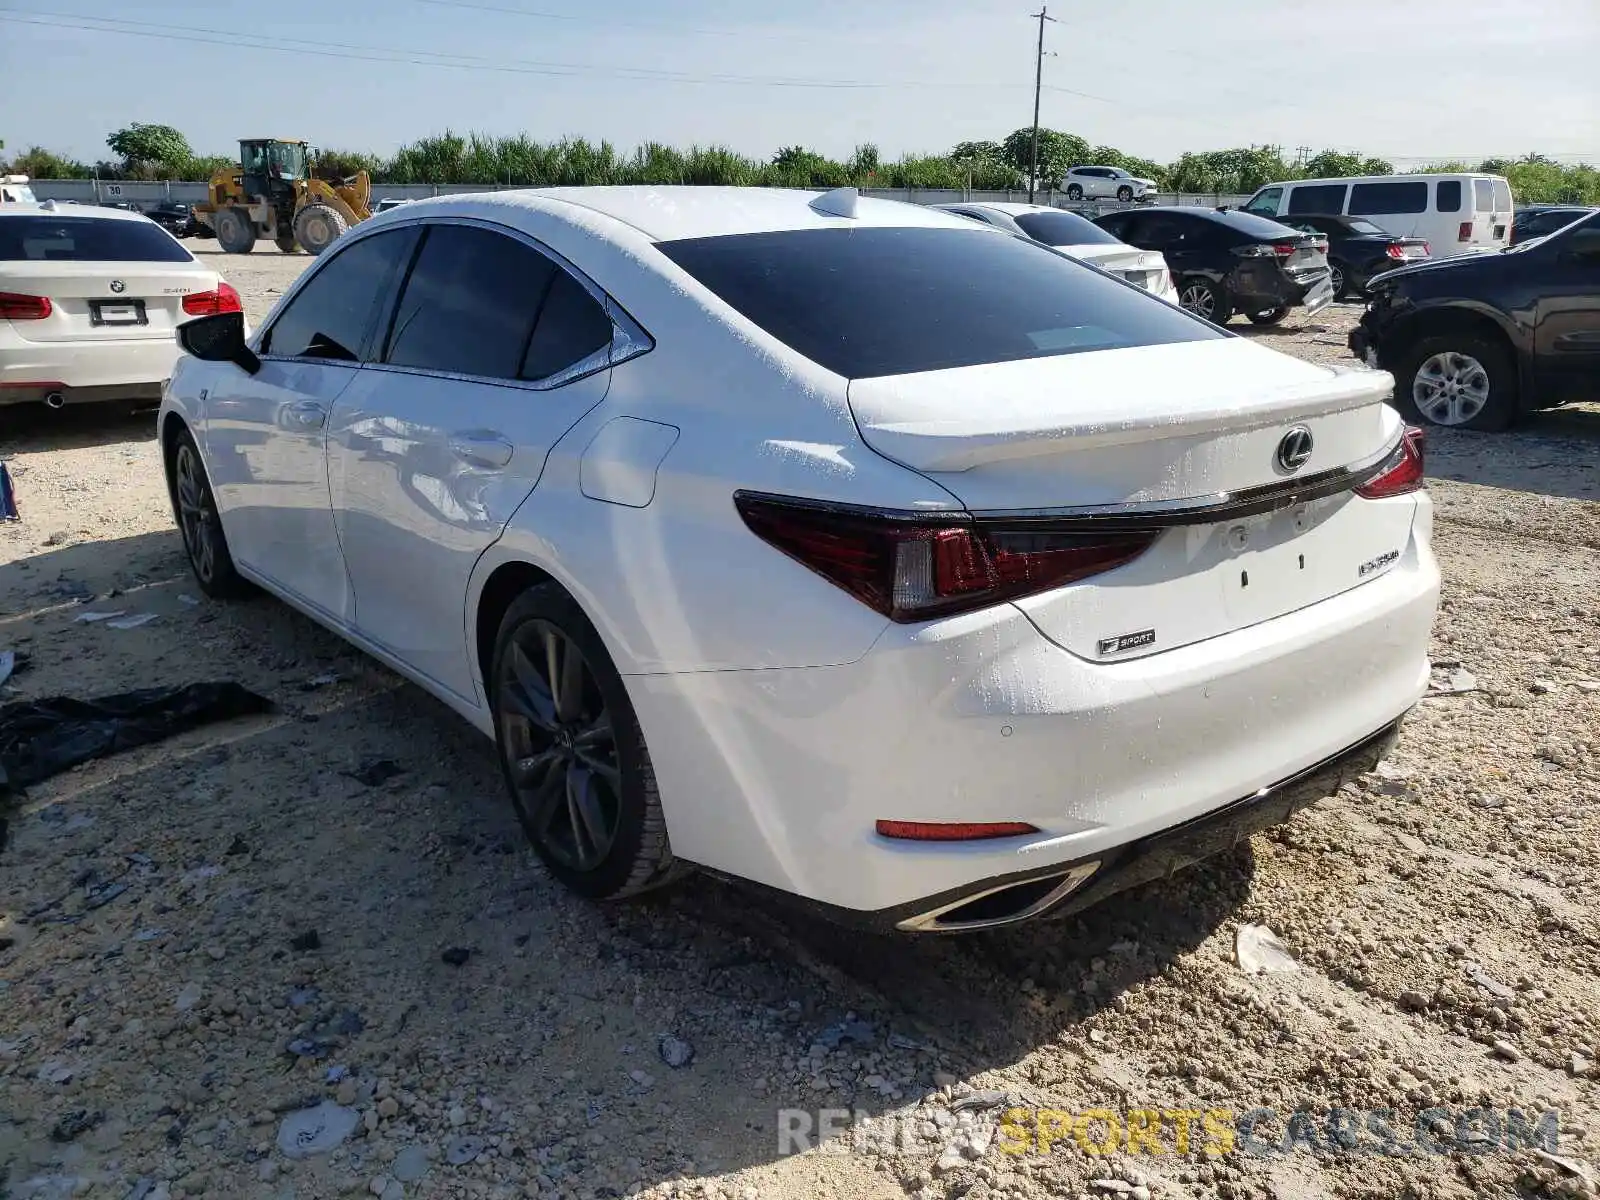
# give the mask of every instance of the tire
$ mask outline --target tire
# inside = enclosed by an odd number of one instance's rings
[[[1084,196],[1083,188],[1078,184],[1075,183],[1068,186],[1066,190],[1066,195],[1069,200],[1077,201],[1081,201]]]
[[[1342,299],[1346,294],[1348,280],[1344,268],[1340,265],[1330,261],[1330,280],[1335,300]]]
[[[1505,431],[1521,417],[1516,361],[1508,345],[1490,336],[1467,328],[1458,333],[1439,335],[1422,339],[1398,356],[1394,366],[1396,406],[1407,416],[1431,425],[1489,432]]]
[[[315,203],[304,206],[294,217],[294,233],[299,245],[312,255],[319,255],[348,230],[348,222],[337,210],[326,204]]]
[[[228,253],[244,254],[253,251],[257,238],[256,231],[244,214],[233,208],[222,208],[217,210],[214,217],[216,235],[221,249]]]
[[[1291,306],[1285,305],[1276,308],[1248,314],[1248,318],[1252,324],[1263,327],[1277,325],[1285,319],[1291,310]]]
[[[201,456],[191,435],[185,428],[175,440],[167,463],[169,489],[177,521],[191,569],[201,590],[214,599],[232,599],[248,595],[255,589],[236,571]]]
[[[1116,197],[1119,202],[1128,203],[1132,201],[1133,197],[1133,192],[1130,186],[1124,185],[1119,187],[1116,193]]]
[[[1178,291],[1180,307],[1217,325],[1226,325],[1233,313],[1231,301],[1224,290],[1220,286],[1200,277],[1189,277],[1179,282]]]
[[[498,628],[488,686],[503,777],[517,818],[537,854],[556,878],[571,891],[594,900],[620,900],[669,884],[689,869],[673,857],[649,753],[625,687],[600,638],[571,597],[554,583],[530,587],[510,607]],[[573,800],[575,786],[586,802]]]
[[[293,254],[298,252],[299,245],[295,237],[291,234],[275,237],[275,244],[278,250],[285,254]]]

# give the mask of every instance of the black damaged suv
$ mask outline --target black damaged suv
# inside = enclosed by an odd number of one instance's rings
[[[1600,212],[1549,235],[1497,252],[1461,255],[1389,271],[1372,282],[1367,309],[1347,341],[1355,356],[1395,374],[1395,404],[1406,414],[1435,425],[1490,431],[1506,429],[1529,411],[1600,398]]]

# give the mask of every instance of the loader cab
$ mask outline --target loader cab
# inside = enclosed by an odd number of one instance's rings
[[[292,204],[296,191],[296,183],[308,178],[308,149],[306,143],[271,139],[241,139],[240,144],[240,159],[244,188],[247,196],[264,198],[274,205],[287,198]]]

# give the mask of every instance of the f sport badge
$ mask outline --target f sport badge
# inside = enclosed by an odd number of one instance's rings
[[[1102,655],[1113,655],[1137,648],[1153,645],[1156,641],[1156,632],[1153,628],[1102,639],[1098,641],[1098,652]]]

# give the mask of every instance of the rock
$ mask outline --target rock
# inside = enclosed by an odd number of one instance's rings
[[[1469,980],[1499,999],[1509,1000],[1514,999],[1516,994],[1514,990],[1493,978],[1476,963],[1466,963],[1463,969],[1466,976]]]
[[[206,947],[205,954],[214,961],[222,961],[226,956],[226,948],[219,944],[211,944]]]
[[[420,1146],[412,1145],[404,1148],[397,1154],[390,1168],[393,1178],[402,1183],[411,1183],[422,1179],[427,1173],[431,1165],[426,1150]]]
[[[105,1120],[104,1112],[97,1110],[80,1110],[70,1111],[60,1118],[52,1129],[50,1135],[52,1141],[63,1144],[70,1142],[82,1134],[95,1128]]]
[[[447,1119],[452,1128],[458,1128],[464,1125],[467,1120],[467,1114],[465,1108],[460,1105],[454,1105],[448,1110]]]
[[[325,1100],[315,1107],[290,1113],[280,1124],[277,1140],[278,1149],[289,1159],[299,1159],[315,1154],[326,1153],[346,1140],[355,1130],[361,1119],[356,1111]]]
[[[474,1136],[458,1136],[447,1142],[444,1159],[452,1165],[461,1166],[475,1161],[484,1150],[485,1145],[482,1139]]]
[[[257,1163],[257,1177],[260,1182],[271,1183],[276,1179],[279,1173],[279,1165],[274,1159],[266,1158]]]
[[[353,770],[340,773],[368,787],[377,787],[406,773],[405,768],[394,760],[378,758],[365,760]]]
[[[1013,1099],[1007,1092],[998,1090],[987,1090],[970,1093],[955,1100],[950,1104],[951,1111],[976,1110],[985,1110],[1002,1107]]]
[[[203,994],[201,986],[197,983],[189,983],[180,990],[175,999],[175,1006],[178,1012],[186,1012],[192,1010],[199,1002]]]
[[[358,1099],[359,1091],[357,1084],[353,1079],[346,1078],[339,1085],[335,1095],[335,1103],[345,1107],[353,1106]]]
[[[375,1177],[369,1182],[367,1190],[374,1196],[382,1197],[389,1187],[392,1181],[389,1177],[380,1175]]]
[[[1245,974],[1280,973],[1298,971],[1298,963],[1272,930],[1265,926],[1248,924],[1241,925],[1236,935],[1235,953],[1238,964]]]
[[[1416,990],[1408,989],[1400,993],[1397,1001],[1400,1008],[1406,1011],[1419,1012],[1428,1008],[1430,1003],[1429,997],[1421,992]]]
[[[645,1071],[636,1069],[629,1072],[629,1078],[637,1085],[647,1088],[652,1087],[655,1081],[653,1077]]]
[[[946,1088],[955,1086],[959,1081],[958,1077],[950,1072],[942,1071],[935,1071],[932,1076],[934,1085],[940,1088]]]
[[[1569,1074],[1574,1077],[1580,1077],[1586,1074],[1592,1065],[1589,1059],[1577,1052],[1570,1052],[1568,1065]]]
[[[945,1146],[935,1164],[934,1171],[939,1174],[944,1174],[966,1165],[967,1160],[961,1146],[957,1143],[952,1143]]]
[[[695,1055],[695,1049],[689,1042],[673,1034],[669,1033],[661,1036],[658,1045],[658,1055],[669,1068],[680,1069],[691,1063]]]
[[[1509,1062],[1518,1062],[1522,1057],[1521,1052],[1512,1044],[1503,1040],[1495,1040],[1492,1045],[1492,1050],[1495,1055]]]
[[[1530,685],[1530,690],[1533,694],[1540,695],[1548,695],[1556,689],[1556,682],[1546,679],[1534,679]]]
[[[293,936],[290,941],[290,946],[292,950],[303,953],[318,950],[321,946],[320,934],[314,929],[309,929]]]
[[[1600,693],[1600,681],[1589,679],[1581,679],[1576,681],[1574,685],[1578,690],[1591,694]]]
[[[399,1104],[393,1096],[387,1096],[378,1102],[377,1108],[378,1115],[384,1119],[391,1119],[399,1113]]]
[[[1152,1194],[1150,1188],[1146,1185],[1140,1184],[1134,1186],[1131,1192],[1129,1193],[1131,1200],[1151,1200]]]
[[[1133,1192],[1133,1185],[1118,1179],[1101,1178],[1090,1181],[1090,1186],[1100,1192],[1125,1195]]]
[[[460,947],[451,947],[441,953],[441,960],[446,964],[459,967],[465,964],[469,959],[472,953],[471,949]]]

